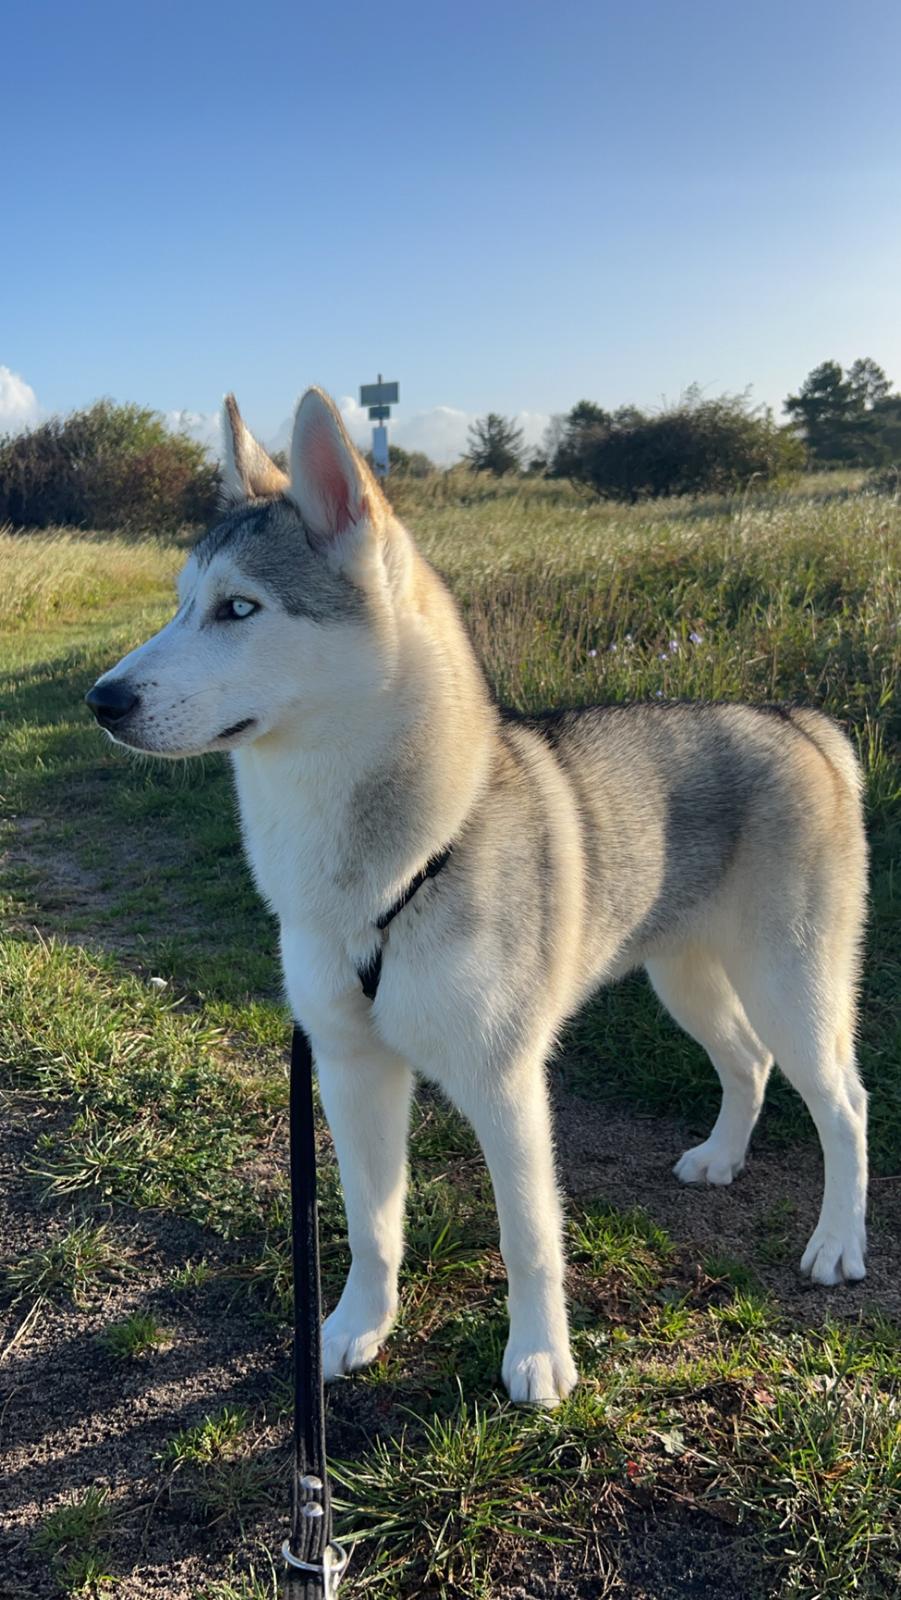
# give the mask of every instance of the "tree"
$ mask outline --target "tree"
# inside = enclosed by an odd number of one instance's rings
[[[568,420],[566,415],[559,413],[551,415],[542,437],[542,442],[537,453],[549,464],[553,461],[564,440],[567,430]]]
[[[613,421],[612,416],[594,402],[583,399],[576,403],[565,417],[554,417],[545,435],[545,444],[548,460],[548,472],[550,476],[583,479],[587,478],[586,461],[600,442],[608,438]]]
[[[475,471],[489,471],[498,475],[521,470],[523,455],[523,432],[513,421],[495,413],[490,413],[470,424],[468,448],[463,457]]]
[[[552,468],[566,435],[567,425],[567,418],[564,414],[556,413],[551,416],[545,427],[540,445],[534,448],[527,464],[527,473],[537,476],[553,476]]]
[[[796,431],[803,437],[813,461],[822,466],[877,466],[892,458],[896,448],[897,418],[897,396],[892,395],[890,382],[882,368],[870,357],[856,359],[846,373],[836,361],[827,361],[811,371],[797,395],[788,395],[784,407]]]
[[[808,374],[797,395],[788,395],[783,408],[803,438],[813,459],[819,463],[839,463],[847,460],[849,455],[849,427],[855,408],[850,385],[839,363],[829,360],[822,363]]]
[[[874,402],[872,409],[872,420],[877,448],[873,464],[877,466],[888,466],[894,464],[897,468],[901,468],[901,395],[891,393]]]
[[[878,468],[899,459],[899,435],[898,424],[901,399],[891,394],[891,385],[884,370],[870,357],[855,360],[848,372],[847,377],[851,398],[852,413],[848,426],[848,450],[853,452],[854,464]]]
[[[870,357],[856,359],[848,371],[847,378],[852,404],[859,412],[871,411],[891,394],[891,385],[884,370]]]

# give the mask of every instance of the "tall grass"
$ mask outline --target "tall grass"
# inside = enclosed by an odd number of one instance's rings
[[[605,504],[566,484],[518,478],[497,481],[461,470],[423,480],[398,480],[394,489],[402,513],[429,558],[447,575],[460,601],[491,680],[501,700],[531,710],[547,704],[678,696],[809,700],[854,723],[865,746],[884,755],[899,733],[897,691],[901,658],[901,502],[814,481],[795,491],[719,500],[670,501],[632,507]],[[52,530],[41,534],[0,532],[0,588],[4,629],[103,624],[116,606],[164,611],[171,602],[173,579],[184,557],[185,538],[147,539]]]
[[[26,532],[0,528],[0,624],[5,630],[54,621],[77,621],[100,611],[125,597],[166,600],[172,592],[172,581],[184,558],[184,549],[175,541],[120,536],[60,529]]]

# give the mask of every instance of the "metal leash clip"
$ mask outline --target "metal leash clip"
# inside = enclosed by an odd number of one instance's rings
[[[291,1551],[290,1540],[285,1540],[281,1552],[286,1563],[293,1569],[318,1575],[321,1579],[324,1600],[330,1600],[337,1594],[339,1582],[348,1564],[349,1553],[339,1542],[333,1541],[325,1547],[322,1562],[310,1562],[302,1560]],[[325,1513],[321,1498],[324,1488],[323,1480],[317,1475],[310,1473],[301,1477],[298,1482],[298,1488],[306,1497],[300,1509],[302,1517],[309,1523],[322,1518]]]
[[[311,1563],[300,1560],[291,1552],[289,1540],[285,1540],[282,1549],[282,1556],[288,1566],[298,1570],[316,1574],[321,1577],[325,1600],[330,1600],[337,1595],[339,1582],[348,1564],[349,1553],[340,1543],[334,1542],[325,1548],[322,1563]]]

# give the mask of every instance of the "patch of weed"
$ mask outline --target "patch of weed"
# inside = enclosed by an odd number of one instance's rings
[[[75,1595],[93,1595],[113,1581],[108,1572],[106,1551],[113,1524],[113,1512],[107,1489],[91,1487],[44,1517],[33,1538],[33,1546],[38,1553],[51,1559],[56,1579],[67,1593]]]
[[[144,1313],[135,1313],[121,1323],[113,1325],[101,1336],[101,1342],[112,1355],[121,1360],[138,1359],[152,1354],[171,1342],[171,1333],[159,1325],[151,1315]]]
[[[105,1225],[95,1225],[87,1220],[79,1220],[44,1246],[1,1269],[3,1288],[14,1300],[40,1301],[46,1299],[70,1298],[78,1307],[84,1305],[94,1289],[120,1280],[130,1265],[126,1253],[118,1247]]]

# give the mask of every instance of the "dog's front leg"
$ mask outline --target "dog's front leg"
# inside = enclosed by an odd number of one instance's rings
[[[413,1074],[401,1059],[373,1046],[362,1060],[330,1056],[326,1050],[316,1052],[321,1097],[338,1156],[353,1260],[340,1301],[323,1326],[323,1362],[326,1381],[371,1362],[392,1327],[397,1312],[397,1280],[403,1246],[403,1219],[406,1184],[406,1147]]]
[[[286,986],[292,1010],[310,1036],[323,1106],[336,1148],[344,1195],[352,1263],[339,1303],[323,1325],[323,1363],[326,1380],[371,1362],[394,1323],[397,1307],[397,1280],[403,1247],[403,1219],[406,1184],[406,1149],[413,1073],[403,1058],[386,1047],[372,1027],[372,1008],[347,957],[328,940],[307,928],[282,924],[281,939]]]
[[[478,1075],[458,1079],[447,1087],[477,1133],[490,1172],[499,1216],[501,1251],[508,1274],[510,1330],[502,1368],[504,1382],[513,1401],[552,1406],[567,1396],[579,1378],[570,1351],[563,1278],[562,1213],[554,1168],[552,1136],[543,1057],[530,1056],[505,1066],[496,1078],[487,1067]]]

